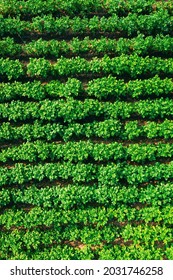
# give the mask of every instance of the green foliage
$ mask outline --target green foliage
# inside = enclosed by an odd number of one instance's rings
[[[26,0],[2,0],[0,6],[0,163],[0,259],[16,259],[27,260],[31,259],[56,260],[106,259],[115,260],[131,259],[154,260],[172,259],[173,223],[173,144],[173,103],[172,99],[173,87],[172,77],[173,73],[173,1],[137,0],[68,0]]]
[[[165,35],[172,33],[172,15],[169,14],[169,10],[165,9],[162,7],[157,11],[151,12],[149,15],[133,13],[128,13],[128,15],[122,17],[115,14],[111,15],[108,17],[95,15],[89,18],[76,16],[72,18],[68,16],[54,17],[50,13],[45,15],[37,16],[32,18],[32,22],[21,20],[19,16],[15,18],[7,18],[1,15],[2,22],[1,23],[1,36],[10,35],[16,35],[18,34],[23,35],[24,32],[29,34],[34,32],[36,34],[51,34],[56,33],[57,35],[70,34],[74,35],[83,34],[89,31],[90,34],[96,34],[99,32],[123,32],[129,36],[136,36],[139,32],[148,35],[155,35],[161,33]]]
[[[7,77],[9,80],[14,79],[18,79],[18,78],[23,76],[24,74],[24,70],[21,63],[20,64],[19,60],[9,60],[9,58],[6,59],[0,58],[0,75],[3,76]]]

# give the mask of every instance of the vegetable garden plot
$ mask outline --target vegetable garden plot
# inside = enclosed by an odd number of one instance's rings
[[[25,1],[3,0],[0,6],[0,181],[0,259],[52,259],[103,260],[122,259],[161,260],[173,258],[173,107],[173,5],[172,1],[138,0],[119,1],[115,0],[78,1],[74,0],[66,2],[59,0],[40,1],[30,0]]]

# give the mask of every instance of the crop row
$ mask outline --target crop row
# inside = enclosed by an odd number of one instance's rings
[[[109,186],[103,185],[101,188],[94,184],[90,186],[78,184],[68,184],[67,186],[61,187],[61,185],[46,186],[46,187],[40,189],[35,185],[31,185],[26,189],[21,187],[19,188],[3,188],[0,192],[0,207],[11,205],[16,206],[16,208],[18,204],[24,204],[43,207],[46,209],[52,208],[69,210],[78,207],[85,207],[90,204],[101,205],[107,207],[111,205],[113,206],[120,207],[123,205],[134,205],[138,200],[138,203],[146,204],[148,206],[166,206],[171,202],[173,198],[173,194],[172,189],[173,185],[170,181],[170,183],[160,183],[156,185],[149,184],[144,188],[139,188],[136,186],[125,186],[116,184],[115,186]]]
[[[62,160],[67,160],[71,162],[86,161],[86,160],[103,161],[127,160],[138,162],[152,161],[161,158],[169,158],[173,156],[173,148],[172,144],[168,143],[148,144],[130,144],[129,146],[125,146],[121,143],[113,142],[108,144],[104,143],[94,143],[90,141],[69,142],[65,143],[46,143],[42,141],[37,141],[35,142],[27,142],[17,146],[13,146],[8,148],[2,149],[0,153],[0,162],[13,161],[23,161],[36,162],[39,160],[49,160],[53,161]]]
[[[61,82],[57,80],[53,80],[47,84],[46,85],[42,85],[40,81],[29,82],[25,83],[20,82],[6,83],[1,83],[0,86],[0,101],[3,102],[5,101],[18,99],[21,97],[30,98],[36,100],[41,100],[46,98],[47,97],[54,97],[52,98],[59,97],[73,97],[77,96],[82,93],[84,89],[82,86],[82,82],[74,78],[68,78],[67,82],[65,83],[61,83]],[[167,94],[171,92],[166,86],[167,83],[170,87],[173,80],[169,79],[165,79],[162,84],[162,82],[157,76],[158,83],[158,87],[160,82],[161,83],[160,87],[163,92],[163,93]],[[151,83],[152,85],[152,79],[151,81],[150,85]],[[164,87],[166,89],[164,92]]]
[[[7,229],[11,229],[13,227],[22,227],[27,229],[31,229],[35,227],[44,226],[51,228],[51,227],[58,230],[59,227],[64,225],[64,227],[71,225],[75,226],[80,225],[85,228],[85,226],[93,225],[96,231],[102,227],[106,228],[108,224],[112,224],[119,231],[123,230],[123,225],[120,224],[124,221],[124,226],[130,222],[137,221],[135,222],[145,221],[145,223],[153,222],[160,223],[164,225],[171,225],[173,220],[172,214],[173,212],[173,206],[165,206],[161,207],[157,206],[149,207],[145,207],[140,209],[136,209],[126,205],[121,206],[116,208],[112,206],[107,207],[99,206],[95,208],[88,206],[83,209],[81,208],[67,210],[47,209],[42,209],[42,207],[35,207],[31,209],[28,213],[24,210],[16,209],[8,209],[4,210],[0,217],[0,225]]]
[[[87,118],[97,117],[101,117],[105,119],[116,119],[125,120],[131,117],[143,118],[148,120],[152,120],[160,118],[173,117],[173,100],[168,98],[162,98],[154,100],[145,100],[133,102],[119,101],[115,101],[114,103],[108,102],[102,102],[97,100],[91,99],[85,99],[84,101],[76,100],[72,98],[67,101],[62,99],[63,100],[52,100],[46,99],[42,101],[36,102],[31,101],[27,102],[21,101],[12,101],[9,103],[4,103],[0,104],[0,119],[17,121],[36,120],[36,119],[46,121],[56,121],[62,118],[65,123],[70,123],[73,121],[85,120]]]
[[[166,139],[173,139],[173,121],[165,119],[162,123],[158,123],[153,121],[147,121],[145,125],[141,125],[136,121],[128,121],[124,126],[117,120],[113,120],[109,119],[104,121],[81,124],[79,123],[69,124],[67,127],[57,123],[42,124],[42,122],[36,121],[32,124],[24,124],[20,126],[13,126],[8,122],[4,122],[0,127],[0,141],[11,140],[13,141],[18,140],[27,140],[27,141],[43,139],[50,141],[59,138],[64,140],[65,142],[70,140],[75,137],[79,138],[82,137],[90,138],[93,137],[99,137],[104,139],[108,139],[112,137],[116,137],[118,139],[126,140],[130,140],[139,139],[139,137],[146,137],[149,139],[153,139],[159,137]]]
[[[31,253],[30,258],[28,256],[25,252],[18,252],[18,254],[13,253],[12,259],[31,259],[58,260],[56,259],[63,260],[65,259],[70,260],[89,260],[87,259],[93,260],[97,259],[102,260],[133,260],[131,259],[140,260],[156,260],[167,259],[172,260],[173,256],[173,247],[169,246],[162,248],[156,248],[156,246],[150,246],[149,248],[139,244],[135,245],[115,245],[111,244],[111,245],[98,246],[93,247],[88,245],[83,246],[83,249],[77,248],[70,246],[66,245],[52,246],[52,248],[45,248],[43,251]],[[9,255],[4,251],[4,258]]]
[[[60,227],[56,230],[52,229],[44,232],[38,229],[29,230],[25,231],[21,230],[15,230],[11,233],[1,234],[1,259],[8,254],[18,256],[22,256],[20,259],[27,253],[30,257],[35,255],[34,259],[44,255],[44,253],[48,250],[46,259],[68,259],[80,259],[83,255],[83,259],[90,257],[90,259],[94,259],[94,254],[97,254],[102,260],[105,256],[108,259],[113,259],[113,256],[117,256],[116,259],[122,259],[124,255],[129,256],[127,253],[129,249],[137,256],[141,255],[141,258],[150,259],[152,254],[157,259],[163,254],[168,254],[172,252],[171,241],[172,233],[170,229],[163,226],[157,226],[153,227],[146,225],[133,226],[129,225],[122,227],[121,232],[117,226],[108,226],[99,231],[95,228],[90,226],[83,228],[79,228],[78,226],[68,225],[64,228]],[[82,245],[83,249],[78,249],[81,247],[72,248],[73,242]],[[121,239],[121,246],[116,244]],[[130,242],[130,246],[126,247],[124,246]],[[128,250],[125,255],[124,247]],[[162,250],[160,249],[159,244],[162,244]],[[107,249],[111,247],[111,251]],[[135,249],[138,249],[138,254]],[[61,254],[59,253],[61,248]]]
[[[51,230],[42,232],[40,230],[20,231],[15,230],[12,233],[0,234],[1,240],[0,244],[1,248],[1,253],[16,251],[16,253],[21,253],[21,248],[29,253],[44,250],[42,249],[47,248],[54,244],[58,245],[62,243],[67,240],[70,242],[75,242],[77,239],[79,243],[96,246],[106,244],[111,244],[120,238],[125,242],[132,240],[134,241],[129,242],[135,245],[142,245],[146,248],[150,248],[150,246],[158,248],[157,244],[162,243],[164,247],[170,247],[172,239],[171,229],[167,228],[164,226],[157,226],[153,227],[146,225],[140,225],[135,227],[130,225],[121,228],[121,229],[115,226],[109,226],[105,227],[101,230],[96,230],[96,228],[89,226],[82,228],[76,225],[67,225],[65,228],[61,227],[55,230]]]
[[[131,185],[136,184],[136,185],[149,182],[152,180],[163,180],[167,181],[173,178],[173,161],[170,161],[169,164],[161,163],[158,162],[152,165],[130,165],[125,162],[121,163],[110,163],[106,165],[100,164],[99,165],[88,163],[87,164],[81,163],[74,164],[69,162],[59,163],[49,163],[33,165],[31,164],[16,163],[12,168],[4,167],[0,167],[0,186],[15,184],[21,184],[30,182],[32,180],[39,182],[45,179],[47,179],[51,181],[60,179],[65,180],[71,180],[75,183],[90,182],[97,179],[99,185],[101,186],[105,185],[109,186],[113,186],[120,183],[122,180],[126,182]]]
[[[129,54],[136,53],[143,56],[150,54],[154,55],[160,53],[163,55],[168,56],[172,55],[173,49],[173,38],[168,35],[164,36],[158,35],[155,37],[150,36],[144,37],[141,33],[136,37],[131,39],[127,38],[120,38],[119,40],[101,37],[101,39],[95,39],[91,40],[89,37],[85,37],[82,41],[78,38],[74,38],[68,42],[64,40],[59,41],[54,39],[48,41],[41,38],[28,43],[22,45],[14,42],[13,38],[8,37],[0,41],[0,52],[1,56],[8,57],[18,56],[41,57],[46,57],[53,56],[54,58],[58,58],[62,56],[77,55],[101,55],[105,54],[112,53],[117,56],[124,54]]]
[[[167,78],[163,79],[160,79],[157,75],[152,78],[148,79],[144,79],[130,80],[129,82],[125,83],[123,79],[118,80],[114,77],[111,76],[90,80],[87,85],[86,92],[89,96],[93,96],[98,98],[99,99],[105,99],[109,97],[124,98],[130,97],[135,98],[151,97],[166,96],[172,93],[173,91],[173,84],[172,79]],[[49,83],[47,86],[49,87]]]
[[[14,244],[14,246],[8,250],[4,250],[0,253],[1,259],[16,260],[49,260],[102,260],[133,260],[131,259],[140,260],[160,260],[165,259],[172,260],[173,256],[173,247],[169,245],[159,248],[156,246],[145,246],[141,244],[133,244],[129,245],[127,244],[123,246],[119,244],[114,245],[112,244],[101,246],[84,245],[80,247],[71,245],[66,243],[57,245],[52,245],[51,247],[45,248],[41,250],[35,250],[33,253],[33,250],[25,250],[19,249],[18,245],[14,243],[13,238],[10,244]],[[16,235],[18,231],[14,231],[14,235]],[[159,270],[160,275],[163,271]]]
[[[25,65],[18,60],[10,60],[9,58],[5,59],[1,58],[0,61],[0,75],[6,77],[10,80],[11,79],[16,79],[24,77],[24,76],[36,78],[40,77],[43,78],[47,78],[50,76],[56,77],[61,76],[71,76],[93,74],[98,74],[107,75],[111,74],[119,76],[127,75],[133,78],[136,78],[141,75],[146,75],[153,76],[157,74],[160,75],[164,74],[169,75],[173,75],[173,58],[163,59],[159,57],[148,57],[143,58],[135,54],[136,55],[123,55],[111,59],[110,57],[106,55],[102,58],[94,58],[90,61],[80,57],[76,57],[69,59],[62,57],[53,64],[52,65],[50,61],[43,58],[35,59],[37,58],[30,58],[29,64]]]
[[[95,15],[90,18],[76,16],[72,19],[68,16],[63,16],[59,18],[58,17],[54,18],[51,14],[39,16],[32,18],[32,22],[21,20],[20,17],[14,18],[4,18],[1,14],[1,23],[0,27],[1,31],[0,35],[2,39],[3,36],[15,35],[19,36],[34,34],[40,35],[44,34],[56,36],[69,35],[77,36],[75,35],[91,34],[95,35],[99,33],[103,33],[107,32],[112,33],[120,33],[126,36],[135,36],[139,33],[142,33],[146,35],[155,35],[161,33],[165,35],[168,34],[172,34],[172,15],[169,14],[168,10],[161,9],[148,15],[141,15],[129,13],[126,17],[119,17],[115,14],[109,17],[104,16],[100,17]]]
[[[150,13],[161,8],[168,9],[169,12],[172,12],[172,2],[171,0],[164,2],[152,0],[145,0],[145,4],[142,0],[134,0],[123,1],[113,0],[104,1],[96,0],[95,1],[89,0],[81,1],[83,0],[71,0],[67,2],[56,0],[52,1],[52,0],[43,1],[39,0],[32,0],[24,1],[12,0],[9,2],[3,0],[1,7],[1,14],[6,16],[10,14],[11,16],[17,15],[29,17],[46,13],[55,13],[60,16],[65,14],[71,16],[75,16],[77,12],[80,16],[89,15],[96,13],[102,13],[111,14],[115,13],[119,15],[125,15],[129,13],[129,12],[134,13]]]
[[[42,100],[46,98],[74,97],[79,96],[90,96],[95,97],[99,99],[105,99],[111,97],[115,97],[116,99],[132,97],[137,99],[143,97],[147,98],[153,96],[157,97],[162,96],[167,96],[172,94],[173,90],[173,82],[171,78],[160,79],[157,75],[152,78],[141,80],[142,79],[132,80],[126,82],[122,79],[117,79],[111,76],[90,80],[85,87],[80,80],[73,78],[69,78],[64,84],[57,80],[53,80],[47,83],[42,85],[40,81],[36,81],[24,83],[20,82],[6,83],[0,83],[0,101],[3,102],[12,100],[19,99],[23,97],[35,100]]]

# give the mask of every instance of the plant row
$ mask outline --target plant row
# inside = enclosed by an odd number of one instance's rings
[[[168,11],[163,8],[148,15],[139,15],[136,13],[130,13],[124,17],[120,17],[115,14],[109,17],[104,16],[100,17],[95,15],[91,18],[75,16],[71,20],[70,16],[54,17],[51,14],[39,16],[32,18],[32,22],[21,20],[19,16],[15,18],[6,18],[1,15],[1,23],[0,27],[1,31],[0,35],[1,37],[6,36],[12,35],[12,36],[16,35],[20,36],[33,34],[40,35],[44,34],[56,36],[71,35],[75,36],[80,35],[89,34],[96,35],[99,33],[105,33],[105,32],[121,34],[125,36],[135,36],[140,32],[146,35],[155,35],[161,33],[165,35],[168,34],[172,34],[172,15],[170,15]]]
[[[91,0],[85,0],[85,2],[81,0],[70,0],[67,2],[56,0],[52,1],[52,0],[43,1],[39,0],[32,0],[24,1],[12,0],[9,2],[2,0],[3,5],[1,7],[1,13],[6,16],[10,15],[15,16],[19,15],[22,16],[29,17],[37,15],[41,15],[44,13],[56,13],[59,17],[65,14],[70,16],[74,16],[77,14],[81,16],[94,14],[100,13],[111,14],[115,13],[119,15],[125,15],[129,13],[129,12],[134,13],[150,13],[161,8],[168,9],[169,12],[172,12],[172,1],[168,1],[164,2],[161,1],[157,2],[154,0],[145,0],[145,4],[142,0],[136,0],[138,1],[133,0],[123,1],[113,0],[105,1],[107,0],[102,1],[98,0],[95,1]]]
[[[173,84],[172,79],[167,78],[163,79],[160,79],[157,74],[153,77],[148,79],[143,79],[131,80],[128,82],[126,82],[122,79],[116,79],[116,78],[109,75],[110,76],[106,77],[90,80],[87,85],[86,92],[89,96],[93,96],[98,98],[99,99],[105,99],[111,97],[121,98],[125,98],[129,97],[136,98],[151,97],[166,96],[172,93],[173,91]]]
[[[133,260],[131,259],[140,260],[164,260],[162,259],[172,260],[173,256],[173,247],[170,245],[159,248],[155,246],[150,246],[150,247],[139,244],[135,245],[135,244],[128,245],[114,244],[116,245],[111,244],[102,246],[83,245],[82,248],[72,246],[71,244],[67,245],[68,244],[52,245],[51,247],[45,248],[41,250],[35,250],[33,253],[33,250],[18,250],[18,246],[16,243],[10,250],[1,252],[1,259],[16,260],[49,260],[102,260]],[[158,268],[158,272],[161,276],[163,272],[162,268]],[[139,270],[135,270],[136,274],[133,275],[140,274]],[[14,231],[14,235],[16,235],[18,231]],[[11,244],[14,244],[13,239]]]
[[[4,122],[0,127],[0,141],[3,142],[7,140],[13,140],[11,141],[22,140],[32,141],[35,140],[49,140],[61,139],[65,141],[69,141],[75,137],[79,138],[83,137],[90,138],[98,137],[104,139],[115,138],[123,140],[132,140],[139,139],[139,137],[144,137],[150,139],[160,138],[169,139],[173,139],[173,121],[165,119],[162,123],[158,123],[153,121],[147,121],[145,125],[141,125],[136,121],[127,121],[125,125],[123,126],[120,121],[116,120],[109,119],[104,121],[81,124],[79,123],[69,124],[67,127],[57,123],[51,123],[43,124],[42,122],[36,121],[32,124],[24,124],[20,126],[13,126],[8,122]]]
[[[60,160],[67,160],[71,162],[80,162],[88,160],[101,161],[129,160],[134,162],[138,162],[153,161],[160,158],[164,159],[169,158],[173,156],[173,147],[171,143],[162,143],[162,142],[155,144],[131,144],[128,146],[123,146],[123,143],[113,142],[108,144],[104,143],[94,143],[90,141],[69,142],[65,143],[46,143],[42,141],[28,142],[19,145],[6,148],[1,150],[0,155],[0,162],[13,161],[22,161],[35,162],[47,160],[55,161]]]
[[[1,224],[7,229],[11,229],[13,227],[22,227],[27,229],[31,229],[35,227],[44,226],[51,228],[51,227],[58,230],[62,226],[72,225],[71,226],[83,225],[87,226],[92,225],[98,230],[100,227],[104,227],[113,224],[116,229],[120,231],[126,224],[120,228],[120,222],[133,222],[134,218],[138,221],[142,221],[147,215],[149,215],[146,221],[148,223],[154,221],[158,222],[162,222],[165,224],[171,224],[172,218],[169,216],[172,212],[172,207],[167,206],[162,209],[158,207],[153,207],[143,208],[139,210],[134,209],[130,207],[124,206],[116,209],[113,207],[106,208],[104,207],[100,207],[96,208],[88,207],[84,209],[72,210],[65,210],[58,212],[54,210],[50,210],[44,209],[44,210],[40,207],[35,207],[31,209],[29,213],[27,213],[23,210],[18,210],[13,209],[7,210],[1,215],[0,220]],[[118,221],[116,226],[115,221]]]
[[[150,97],[168,96],[172,94],[173,90],[173,82],[171,78],[160,79],[158,75],[157,75],[152,78],[141,80],[143,79],[131,80],[128,82],[126,82],[122,79],[117,79],[110,75],[106,77],[94,79],[89,81],[85,87],[81,81],[75,78],[69,78],[64,84],[57,80],[53,80],[43,85],[40,81],[36,81],[24,83],[20,82],[6,83],[0,83],[0,101],[3,102],[23,98],[27,98],[33,100],[42,100],[46,98],[50,98],[71,97],[84,96],[89,97],[87,96],[95,97],[101,100],[112,97],[118,99],[131,97],[136,99]]]
[[[0,207],[11,205],[16,206],[16,207],[20,204],[25,204],[35,206],[43,207],[48,209],[52,208],[69,210],[78,207],[82,208],[88,205],[103,205],[107,207],[111,205],[115,207],[120,207],[125,204],[131,206],[137,202],[144,204],[151,207],[156,206],[168,206],[171,202],[173,198],[172,188],[173,184],[171,183],[160,183],[156,185],[148,184],[147,187],[139,189],[137,186],[131,186],[129,187],[120,185],[110,186],[106,186],[106,185],[99,187],[95,184],[89,186],[85,185],[77,184],[69,184],[63,187],[60,185],[47,186],[43,188],[39,188],[35,185],[30,185],[27,189],[22,187],[18,188],[3,188],[0,192]]]
[[[102,228],[105,229],[110,226],[109,225],[114,227],[114,234],[121,232],[127,225],[127,229],[130,225],[127,223],[131,222],[136,221],[136,222],[145,221],[146,224],[150,222],[162,223],[162,226],[167,226],[172,224],[173,218],[172,216],[173,208],[172,206],[168,206],[160,207],[159,206],[147,207],[142,208],[139,210],[126,205],[121,206],[116,208],[114,206],[110,206],[107,208],[103,206],[95,208],[90,206],[83,208],[85,209],[80,208],[67,210],[47,209],[42,209],[42,207],[35,207],[31,209],[28,213],[24,210],[15,209],[8,209],[3,212],[0,217],[0,224],[8,230],[14,227],[22,227],[28,229],[32,229],[35,227],[44,226],[48,229],[53,228],[57,230],[63,225],[65,229],[68,225],[73,227],[79,226],[83,228],[90,226],[94,226],[95,230],[96,231]]]
[[[21,248],[29,253],[42,251],[45,248],[50,248],[50,246],[54,244],[59,245],[68,240],[69,244],[78,240],[78,243],[90,245],[95,246],[103,245],[104,243],[112,245],[112,243],[119,239],[123,240],[123,244],[130,240],[134,240],[129,243],[131,243],[138,246],[142,245],[146,248],[150,248],[150,246],[158,248],[158,243],[162,243],[164,248],[171,246],[172,236],[172,230],[163,226],[157,226],[153,227],[146,225],[140,225],[135,227],[130,225],[128,225],[120,229],[115,226],[109,226],[105,227],[101,230],[96,230],[96,228],[89,226],[82,228],[76,225],[68,225],[64,228],[60,227],[58,229],[41,232],[40,230],[36,229],[37,230],[21,231],[15,230],[11,233],[1,234],[1,241],[0,245],[2,249],[0,253],[14,252],[19,253],[21,252]]]
[[[10,60],[9,58],[5,59],[1,58],[0,61],[0,76],[9,78],[9,80],[21,78],[25,76],[35,78],[47,78],[51,76],[55,77],[64,76],[71,76],[93,74],[91,75],[98,74],[107,75],[111,74],[119,76],[126,75],[130,76],[132,78],[136,78],[141,75],[146,76],[162,75],[163,74],[168,76],[173,74],[173,58],[163,59],[159,57],[148,57],[143,58],[136,54],[134,55],[122,55],[118,57],[112,58],[106,55],[101,59],[96,57],[89,61],[85,59],[80,57],[76,57],[69,59],[62,57],[53,64],[50,61],[43,58],[35,59],[37,58],[30,58],[29,64],[25,65],[18,60]]]
[[[41,38],[25,44],[23,45],[16,43],[13,38],[8,37],[0,41],[0,52],[1,56],[6,57],[20,56],[39,57],[46,57],[53,56],[54,58],[58,58],[62,56],[91,55],[103,55],[108,53],[113,54],[117,56],[124,54],[130,55],[128,54],[136,53],[143,56],[149,54],[155,55],[162,52],[162,55],[168,56],[172,55],[173,51],[173,38],[168,35],[164,36],[158,35],[155,37],[149,36],[145,38],[144,35],[141,34],[136,37],[131,39],[125,38],[120,38],[119,40],[102,37],[99,39],[94,39],[92,40],[88,37],[86,37],[82,40],[76,37],[68,42],[64,40],[59,41],[54,39],[48,41]]]
[[[0,86],[0,101],[3,102],[5,101],[18,99],[21,97],[37,100],[41,100],[50,97],[56,98],[57,97],[67,97],[65,98],[71,97],[75,97],[82,93],[85,90],[82,86],[82,82],[74,78],[67,78],[69,79],[65,82],[67,83],[61,83],[61,82],[57,80],[53,80],[48,83],[44,85],[39,81],[28,82],[24,83],[20,82],[6,83],[1,83]],[[171,79],[166,79],[164,84],[159,87],[165,88],[164,87],[166,88],[166,84],[171,85]],[[166,89],[165,91],[169,93],[170,93],[169,89]],[[163,91],[164,92],[164,89],[162,89]]]
[[[0,186],[15,184],[21,184],[30,182],[32,180],[39,182],[47,178],[50,181],[61,179],[62,180],[72,180],[74,184],[78,182],[80,183],[84,182],[87,183],[97,179],[99,185],[101,186],[105,185],[109,186],[113,186],[120,183],[122,180],[131,185],[136,184],[147,183],[153,180],[163,180],[167,181],[173,178],[173,161],[170,161],[169,164],[165,163],[160,163],[158,162],[152,165],[130,165],[125,162],[121,163],[108,163],[107,165],[99,164],[99,165],[88,163],[87,164],[81,163],[74,164],[69,162],[59,163],[47,163],[34,165],[30,164],[16,163],[12,168],[4,167],[0,167]]]
[[[9,103],[4,103],[0,104],[0,119],[6,120],[21,121],[32,120],[55,121],[63,119],[63,122],[68,123],[75,121],[86,120],[86,118],[94,118],[101,117],[105,119],[110,119],[108,118],[116,119],[125,120],[131,117],[143,118],[148,120],[152,120],[160,118],[171,117],[173,116],[173,100],[168,98],[162,98],[154,100],[145,100],[133,102],[119,101],[115,101],[114,103],[108,102],[102,102],[97,100],[91,99],[86,99],[83,101],[71,99],[65,100],[52,100],[46,99],[42,101],[36,102],[31,101],[27,102],[21,101],[12,101]]]

